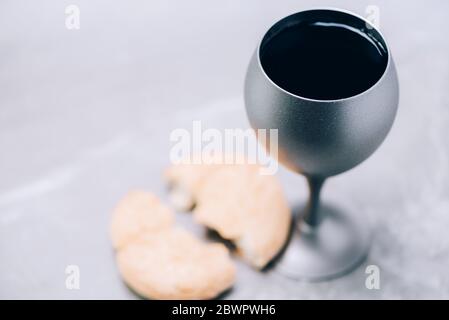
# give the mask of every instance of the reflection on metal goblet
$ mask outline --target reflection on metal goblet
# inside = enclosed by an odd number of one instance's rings
[[[281,273],[296,279],[315,280],[328,279],[345,274],[360,264],[366,256],[369,246],[369,234],[357,220],[357,216],[348,215],[319,205],[320,190],[326,178],[347,171],[365,160],[377,149],[389,132],[396,114],[399,96],[399,87],[393,59],[384,38],[378,30],[362,18],[349,12],[332,9],[315,9],[296,13],[279,21],[270,28],[262,39],[249,64],[245,82],[245,106],[251,126],[255,129],[278,129],[279,161],[288,168],[305,176],[310,188],[310,197],[304,213],[297,221],[299,232],[295,231],[286,250],[279,260],[277,266]],[[350,70],[344,67],[353,60],[338,62],[347,55],[366,54],[366,50],[348,42],[352,36],[355,42],[371,41],[383,57],[376,68],[362,69],[367,62],[361,61],[362,71],[354,64]],[[374,81],[362,84],[365,76]],[[313,27],[312,37],[309,30],[304,31],[304,27]],[[318,55],[323,65],[313,61]],[[349,31],[359,35],[348,35]]]

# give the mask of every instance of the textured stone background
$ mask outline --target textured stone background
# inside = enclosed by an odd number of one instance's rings
[[[377,264],[381,271],[381,290],[366,290],[364,266],[342,279],[316,284],[297,283],[283,278],[273,270],[258,274],[239,262],[238,282],[227,298],[449,298],[449,1],[239,1],[158,0],[146,1],[14,1],[1,1],[0,13],[0,298],[136,298],[122,283],[117,272],[107,232],[111,209],[119,197],[131,187],[142,187],[166,197],[160,171],[168,164],[169,132],[176,127],[190,127],[192,119],[200,119],[208,127],[247,127],[241,99],[245,69],[258,40],[273,22],[290,13],[315,6],[333,6],[349,9],[364,16],[366,5],[379,5],[381,27],[391,46],[400,76],[401,100],[397,120],[390,135],[375,155],[354,170],[330,180],[324,191],[324,199],[358,213],[374,230],[374,242],[367,264]],[[280,175],[292,204],[304,202],[306,195],[304,179],[283,170]],[[81,12],[81,30],[69,32],[65,27],[64,7],[72,3],[79,5]],[[65,288],[65,266],[76,263],[81,269],[81,290],[70,291]],[[185,214],[179,216],[180,222],[202,233]]]

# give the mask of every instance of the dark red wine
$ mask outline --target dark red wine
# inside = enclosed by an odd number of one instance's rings
[[[351,97],[367,90],[377,82],[385,71],[387,63],[387,54],[383,46],[371,36],[362,31],[342,24],[321,22],[302,22],[284,29],[270,38],[263,41],[260,51],[260,57],[263,69],[272,81],[285,90],[296,95],[312,99],[323,100],[331,100]]]

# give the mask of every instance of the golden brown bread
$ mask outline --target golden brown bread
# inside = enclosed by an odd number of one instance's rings
[[[230,258],[228,249],[222,244],[215,244],[202,242],[190,233],[174,225],[174,215],[168,208],[163,205],[157,197],[150,193],[142,191],[131,191],[120,201],[115,210],[111,226],[111,238],[116,251],[117,262],[121,274],[125,281],[131,288],[144,297],[156,299],[206,299],[213,298],[233,285],[235,278],[235,268]]]
[[[232,241],[236,244],[238,252],[244,259],[257,268],[263,268],[281,250],[287,239],[291,222],[291,213],[279,181],[275,175],[262,175],[259,165],[249,164],[223,165],[176,165],[169,168],[166,172],[166,177],[170,184],[182,192],[186,190],[185,198],[190,198],[188,202],[194,204],[193,216],[196,221],[216,231],[224,238]]]

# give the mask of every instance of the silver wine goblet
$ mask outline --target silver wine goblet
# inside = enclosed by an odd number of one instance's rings
[[[294,279],[315,280],[335,278],[348,272],[362,263],[368,252],[370,241],[369,233],[357,217],[319,204],[320,191],[327,178],[349,170],[367,159],[379,146],[388,134],[396,115],[399,97],[399,86],[393,58],[384,38],[378,29],[361,17],[346,11],[335,9],[314,9],[296,13],[281,19],[268,30],[260,42],[250,62],[246,75],[244,93],[245,105],[250,124],[255,129],[278,129],[279,162],[288,168],[305,176],[311,193],[306,207],[296,220],[295,229],[284,253],[276,264],[281,273]],[[329,26],[341,26],[357,32],[383,50],[384,60],[376,74],[369,74],[372,70],[368,68],[363,76],[376,78],[366,87],[360,87],[352,93],[344,86],[362,83],[357,79],[350,79],[344,70],[334,69],[342,74],[337,87],[328,88],[313,85],[314,79],[301,79],[305,76],[300,70],[292,76],[287,65],[284,71],[271,64],[280,63],[271,51],[282,50],[288,52],[292,35],[284,36],[286,32],[295,33],[295,26],[314,23]],[[293,89],[298,83],[302,86],[311,84],[309,95],[299,93]],[[323,45],[318,33],[312,37],[304,37],[296,41],[311,41]],[[346,49],[351,50],[351,43],[347,43]],[[281,63],[289,63],[290,57]],[[314,65],[306,63],[302,68]]]

